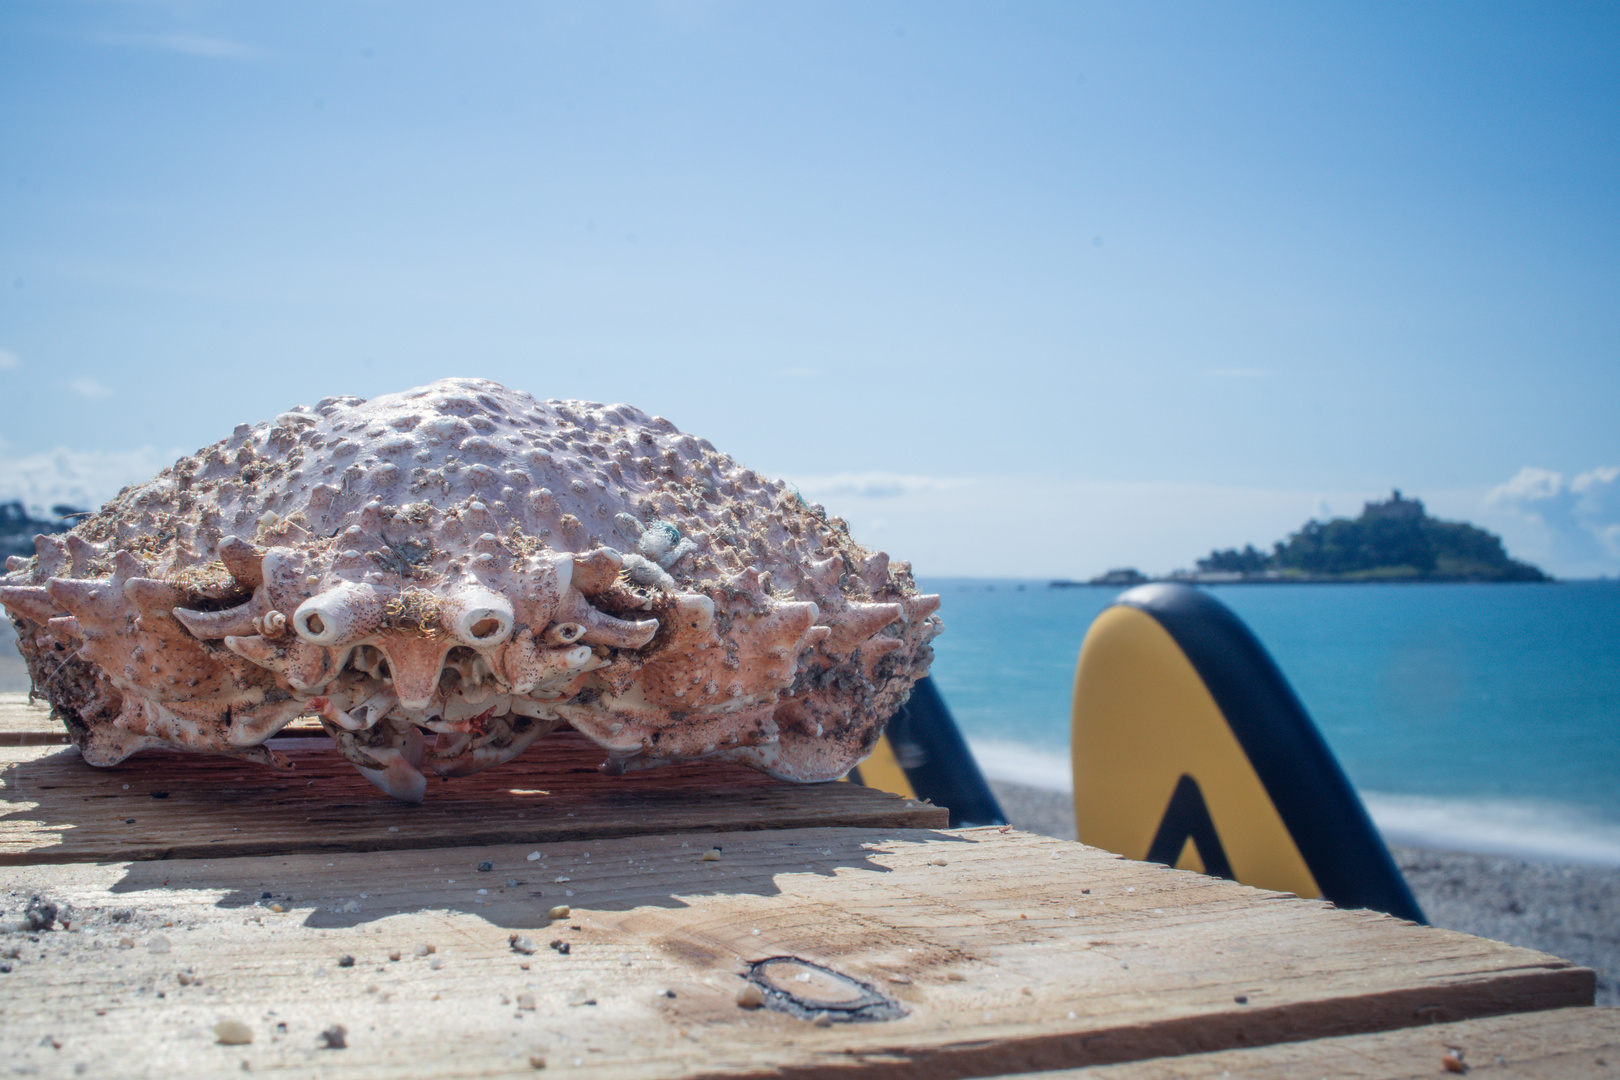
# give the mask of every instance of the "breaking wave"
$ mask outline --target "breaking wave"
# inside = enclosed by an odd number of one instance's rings
[[[1620,824],[1572,805],[1528,800],[1447,798],[1362,791],[1363,802],[1387,843],[1422,848],[1620,867]],[[1045,790],[1067,799],[1072,791],[1071,768],[1067,749],[1049,749],[1008,742],[971,740],[970,745],[983,773],[989,778]]]

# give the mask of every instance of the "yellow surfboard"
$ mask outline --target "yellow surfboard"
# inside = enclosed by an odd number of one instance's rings
[[[1345,907],[1369,907],[1420,922],[1423,916],[1350,783],[1276,665],[1246,626],[1207,592],[1185,586],[1159,584],[1130,590],[1096,619],[1082,644],[1073,697],[1072,748],[1076,819],[1080,841],[1115,852],[1307,897],[1323,897]]]

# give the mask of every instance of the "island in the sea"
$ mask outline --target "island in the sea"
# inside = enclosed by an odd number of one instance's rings
[[[1212,551],[1208,557],[1197,560],[1195,571],[1176,571],[1164,579],[1208,583],[1273,582],[1537,582],[1553,580],[1536,566],[1509,557],[1500,538],[1469,523],[1438,520],[1428,516],[1421,500],[1404,498],[1396,489],[1389,500],[1366,503],[1360,517],[1308,522],[1268,553],[1252,547]],[[1132,568],[1121,568],[1091,579],[1086,585],[1129,586],[1153,580]],[[1053,581],[1053,587],[1071,586],[1079,582]]]

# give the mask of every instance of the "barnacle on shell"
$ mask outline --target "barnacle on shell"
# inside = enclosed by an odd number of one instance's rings
[[[383,791],[411,802],[423,798],[426,772],[461,776],[513,759],[544,734],[567,723],[604,747],[610,773],[696,758],[734,760],[796,782],[836,779],[862,759],[930,661],[939,598],[917,594],[907,566],[853,543],[843,523],[661,419],[623,405],[538,400],[486,380],[453,379],[372,400],[329,398],[235,433],[120,495],[63,537],[37,536],[35,557],[9,559],[0,589],[34,682],[90,763],[108,766],[147,746],[181,747],[282,764],[264,742],[298,715],[316,714],[342,754]]]

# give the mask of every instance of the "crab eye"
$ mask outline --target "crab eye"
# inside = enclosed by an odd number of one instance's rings
[[[571,646],[580,641],[584,636],[587,628],[582,624],[575,622],[554,623],[543,632],[542,639],[545,644],[554,647],[562,647]]]
[[[486,590],[478,590],[478,595],[462,597],[451,623],[452,634],[466,644],[478,648],[488,648],[500,644],[510,636],[515,620],[511,605],[498,595]]]
[[[312,644],[327,646],[335,644],[339,637],[340,620],[333,612],[324,610],[313,601],[306,601],[295,613],[293,621],[295,634]]]

